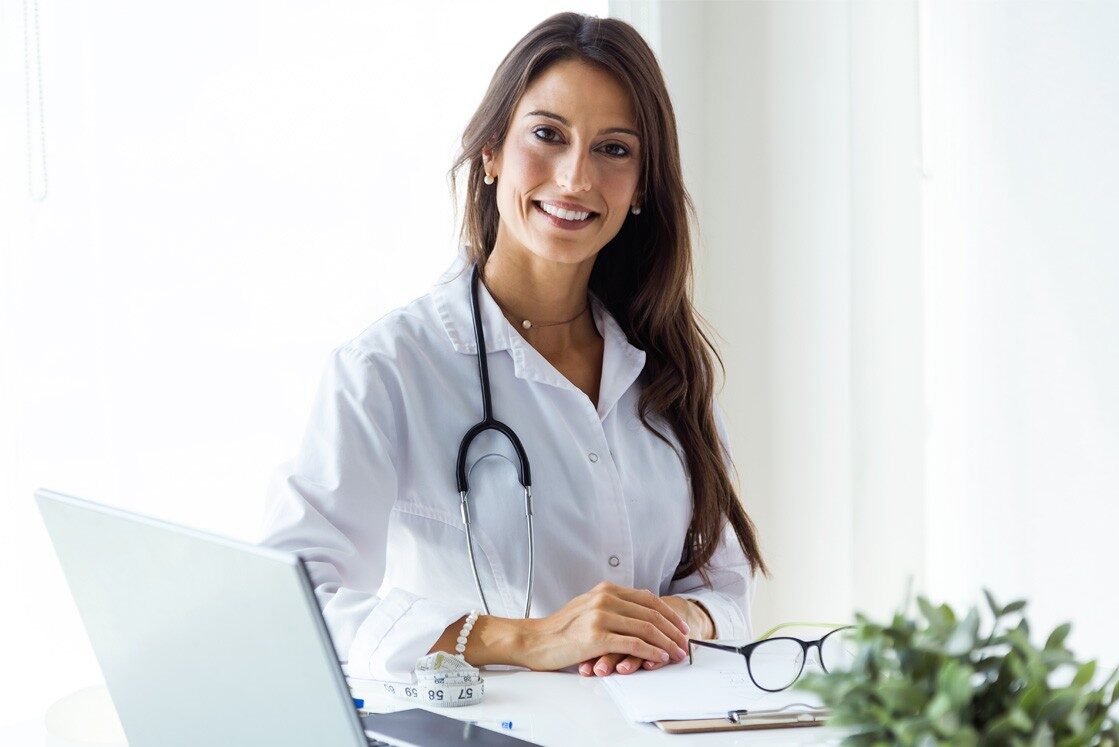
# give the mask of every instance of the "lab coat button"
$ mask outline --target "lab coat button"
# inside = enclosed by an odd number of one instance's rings
[[[597,453],[591,452],[588,455],[589,460],[593,463],[598,461],[599,457],[598,457]]]
[[[609,559],[609,563],[611,567],[617,567],[620,563],[620,559],[616,555],[612,555]]]

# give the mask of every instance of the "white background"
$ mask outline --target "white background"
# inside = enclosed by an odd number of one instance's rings
[[[294,454],[328,352],[385,313],[426,292],[454,257],[456,241],[447,176],[460,136],[500,61],[520,36],[554,12],[572,10],[607,15],[604,2],[460,3],[42,2],[38,3],[47,179],[46,200],[32,199],[42,191],[37,94],[32,90],[32,187],[28,186],[23,3],[0,0],[3,117],[0,159],[0,329],[3,355],[0,413],[0,546],[8,560],[0,626],[0,724],[42,714],[52,701],[101,677],[31,495],[41,485],[239,538],[256,539],[269,472]],[[33,43],[29,55],[33,87],[37,62]]]
[[[699,208],[697,303],[721,336],[728,381],[722,395],[748,510],[755,518],[775,577],[760,584],[753,617],[756,630],[789,619],[845,619],[854,608],[885,616],[901,600],[907,576],[938,600],[974,603],[985,584],[1001,598],[1028,597],[1036,631],[1073,619],[1072,645],[1081,655],[1119,664],[1111,631],[1119,606],[1111,576],[1119,463],[1119,269],[1117,246],[1119,74],[1108,53],[1119,32],[1119,5],[1107,2],[852,2],[611,3],[610,10],[638,25],[661,57],[678,117],[687,182]],[[0,724],[37,717],[53,700],[101,678],[30,494],[42,485],[241,538],[255,537],[269,472],[294,452],[326,354],[384,313],[425,292],[453,256],[456,232],[446,178],[456,142],[500,59],[531,26],[559,9],[606,14],[605,4],[200,3],[155,9],[139,3],[28,2],[27,45],[23,2],[0,0],[0,542],[7,565],[0,623]]]

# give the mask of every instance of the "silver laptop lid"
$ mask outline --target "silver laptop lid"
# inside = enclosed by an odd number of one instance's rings
[[[365,747],[367,742],[302,560],[293,555],[201,532],[47,490],[37,490],[35,496],[131,747],[162,747],[228,744],[291,747],[311,745]]]

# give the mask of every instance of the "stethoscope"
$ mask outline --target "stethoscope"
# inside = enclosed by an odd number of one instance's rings
[[[532,499],[530,465],[521,441],[511,427],[493,418],[485,340],[480,318],[478,295],[479,272],[476,263],[472,269],[471,290],[471,305],[478,357],[480,385],[483,403],[483,419],[468,430],[461,441],[457,461],[457,483],[460,496],[460,509],[467,536],[468,552],[476,584],[486,615],[490,613],[478,572],[472,542],[470,515],[467,498],[469,491],[465,466],[468,448],[475,437],[486,430],[495,430],[505,435],[514,447],[518,458],[519,477],[524,489],[528,534],[529,556],[528,577],[526,595],[525,618],[529,617],[533,585],[534,551],[532,520]]]

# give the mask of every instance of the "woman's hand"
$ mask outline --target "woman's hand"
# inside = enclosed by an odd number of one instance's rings
[[[639,590],[603,581],[587,592],[573,599],[558,611],[547,617],[526,621],[529,625],[525,639],[525,665],[536,671],[551,671],[606,655],[617,655],[619,660],[629,656],[637,660],[666,663],[686,658],[688,627],[673,606],[648,590]]]
[[[662,667],[665,663],[641,658],[636,656],[611,653],[582,662],[579,667],[580,674],[587,676],[604,676],[612,673],[616,670],[622,674],[629,674],[641,668],[652,670]],[[690,603],[687,599],[673,596],[662,596],[661,600],[672,608],[691,630],[697,630],[697,637],[706,638],[714,635],[714,625],[705,611]]]

